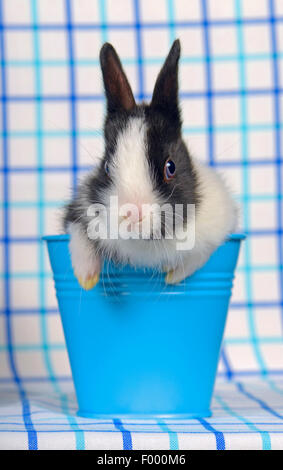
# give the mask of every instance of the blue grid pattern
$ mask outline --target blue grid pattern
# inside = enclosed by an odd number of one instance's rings
[[[196,424],[187,424],[184,433],[167,422],[158,422],[158,439],[154,429],[141,427],[141,434],[148,444],[174,448],[193,445],[203,447],[232,448],[238,442],[231,429],[252,435],[250,445],[272,448],[282,447],[283,437],[279,422],[282,417],[282,405],[283,339],[282,332],[283,290],[282,197],[283,7],[281,0],[225,0],[225,4],[216,0],[79,0],[37,0],[0,0],[0,47],[1,65],[0,88],[1,109],[0,144],[1,151],[0,178],[2,188],[0,236],[0,256],[3,267],[0,274],[0,383],[4,393],[11,386],[19,399],[19,417],[11,419],[15,412],[11,409],[8,422],[23,426],[24,438],[18,437],[20,445],[36,448],[45,447],[43,436],[49,428],[40,425],[46,411],[31,399],[31,391],[37,388],[51,387],[64,422],[73,436],[67,446],[78,448],[102,445],[101,433],[111,429],[91,423],[89,432],[99,431],[97,438],[86,436],[84,420],[75,419],[69,393],[63,386],[69,381],[70,373],[46,252],[40,241],[41,235],[58,231],[58,209],[75,188],[77,180],[100,156],[102,145],[101,130],[104,103],[97,51],[105,40],[112,42],[118,50],[138,100],[149,99],[157,73],[174,38],[180,36],[183,52],[181,66],[181,97],[184,121],[184,135],[193,154],[222,172],[233,189],[242,208],[242,226],[248,237],[242,250],[218,374],[230,383],[220,387],[215,397],[215,417]],[[111,425],[115,438],[109,438],[109,447],[136,448],[142,445],[132,427],[116,419]],[[245,398],[248,406],[256,402],[261,413],[249,417],[237,404]],[[0,418],[0,425],[9,436],[12,424],[5,426]],[[229,429],[221,420],[223,416],[234,423]],[[258,381],[251,391],[246,384],[249,379]],[[57,417],[51,414],[49,418],[53,432]],[[226,399],[225,386],[230,387],[231,395]],[[262,391],[269,389],[267,401]],[[266,420],[266,428],[261,427],[261,419]]]

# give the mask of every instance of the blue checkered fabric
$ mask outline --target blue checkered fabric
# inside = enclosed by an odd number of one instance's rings
[[[15,448],[184,449],[283,448],[283,349],[282,318],[283,296],[282,192],[283,34],[283,1],[277,0],[95,0],[0,0],[0,139],[0,185],[1,189],[0,258],[0,448]],[[113,419],[106,422],[77,418],[69,367],[47,254],[40,240],[42,235],[58,232],[61,204],[69,198],[80,176],[96,162],[104,148],[101,131],[104,109],[104,100],[98,58],[99,50],[104,40],[113,43],[120,55],[137,100],[150,99],[156,75],[175,37],[181,38],[182,52],[180,86],[185,138],[192,153],[222,173],[242,208],[242,227],[248,236],[241,253],[219,367],[219,374],[213,402],[213,418],[197,420],[134,421]]]

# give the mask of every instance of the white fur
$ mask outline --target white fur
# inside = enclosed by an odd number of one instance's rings
[[[193,163],[196,171],[199,183],[199,189],[201,196],[201,200],[199,209],[197,213],[196,222],[196,241],[200,244],[209,242],[213,245],[217,245],[223,241],[227,235],[236,229],[237,219],[237,210],[236,205],[221,177],[217,174],[215,170],[210,167],[205,166],[195,160]]]
[[[135,204],[138,206],[146,203],[151,204],[157,201],[153,189],[153,185],[152,174],[150,173],[148,161],[146,154],[146,124],[143,118],[134,118],[129,121],[128,127],[118,136],[115,154],[113,158],[110,170],[113,173],[114,187],[110,189],[113,194],[118,195],[120,205],[127,203]]]
[[[70,236],[70,244],[69,246],[71,254],[72,264],[76,277],[85,280],[92,278],[96,274],[100,274],[100,258],[95,252],[92,244],[83,231],[78,223],[69,223],[68,229]]]

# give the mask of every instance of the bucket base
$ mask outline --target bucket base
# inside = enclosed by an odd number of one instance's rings
[[[212,416],[212,413],[210,409],[195,413],[190,413],[180,414],[176,413],[164,414],[149,414],[151,413],[145,414],[126,414],[120,415],[100,414],[89,412],[85,412],[80,410],[77,412],[77,416],[87,418],[97,419],[112,420],[115,418],[126,419],[164,419],[168,420],[173,419],[189,419],[208,418]]]

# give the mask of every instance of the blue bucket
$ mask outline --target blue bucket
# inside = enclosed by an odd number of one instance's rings
[[[126,266],[122,268],[105,263],[100,282],[90,291],[83,291],[73,274],[68,247],[68,235],[45,237],[54,277],[57,296],[79,407],[79,416],[98,418],[114,416],[147,417],[177,417],[196,418],[211,416],[210,406],[233,280],[241,242],[245,235],[235,234],[216,250],[207,263],[201,269],[178,285],[165,285],[163,275]]]

